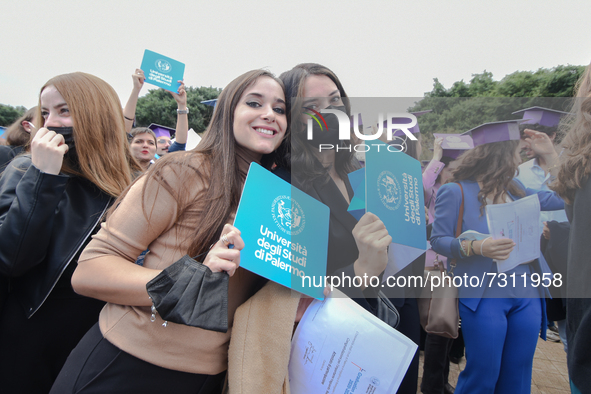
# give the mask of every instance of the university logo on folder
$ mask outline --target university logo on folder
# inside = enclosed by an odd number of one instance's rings
[[[240,266],[259,275],[312,297],[322,300],[324,287],[311,287],[308,280],[305,287],[303,277],[322,277],[326,276],[329,219],[330,211],[328,207],[268,171],[256,163],[252,163],[248,173],[235,219],[234,226],[240,230],[245,247],[241,252],[241,261]]]
[[[374,213],[382,220],[392,238],[392,243],[389,249],[389,263],[383,278],[398,272],[423,253],[426,249],[426,227],[422,178],[420,162],[401,152],[391,152],[386,149],[386,144],[380,143],[385,146],[380,149],[372,149],[366,152],[366,167],[349,174],[351,184],[355,193],[348,209],[350,213],[358,219],[367,211]]]
[[[169,91],[177,93],[180,86],[179,80],[183,80],[184,76],[185,64],[160,54],[146,49],[144,55],[140,68],[143,70],[146,78],[146,82],[154,85]]]

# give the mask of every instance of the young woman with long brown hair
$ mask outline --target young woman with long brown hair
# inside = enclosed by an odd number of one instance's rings
[[[123,194],[103,227],[82,254],[72,280],[76,292],[107,301],[97,325],[91,329],[72,353],[52,389],[53,393],[86,392],[144,392],[215,393],[220,392],[228,362],[228,347],[235,310],[262,286],[261,277],[240,268],[240,251],[244,246],[239,230],[231,226],[250,163],[258,162],[269,168],[274,160],[273,153],[284,139],[287,128],[285,96],[281,82],[264,70],[255,70],[244,74],[232,81],[221,93],[211,122],[200,144],[195,150],[168,155],[158,161]],[[228,272],[229,280],[218,274],[220,281],[212,284],[202,297],[212,297],[217,305],[226,305],[226,316],[214,316],[227,319],[227,332],[164,321],[149,296],[146,286],[160,274],[174,269],[184,255],[199,257],[206,273]],[[214,296],[213,285],[223,290],[223,279],[227,285],[227,296]],[[135,264],[136,257],[145,249],[150,250],[141,266]],[[198,298],[193,303],[200,313],[208,313],[199,309],[204,299]]]
[[[590,179],[591,173],[591,64],[578,83],[574,103],[567,124],[567,134],[562,144],[564,149],[557,179],[553,187],[566,201],[566,212],[570,222],[567,268],[567,324],[568,366],[572,393],[583,392],[591,386],[591,361],[589,350],[591,343],[590,329],[591,315],[591,296],[588,290],[591,277],[591,265],[588,260],[591,255],[591,245],[589,239],[591,220],[591,183]]]
[[[120,103],[114,89],[101,79],[85,73],[71,73],[52,78],[41,89],[37,119],[41,129],[32,131],[31,154],[19,156],[10,163],[0,181],[0,275],[8,284],[2,291],[5,300],[0,309],[0,378],[3,393],[48,392],[71,350],[96,321],[103,302],[77,295],[69,283],[81,251],[97,228],[104,213],[132,180],[131,164],[137,166],[128,152]]]
[[[513,273],[518,278],[527,277],[526,287],[523,282],[513,287],[511,280],[504,281],[498,276],[489,285],[486,281],[482,286],[470,286],[471,281],[458,288],[459,294],[459,306],[467,363],[459,377],[455,393],[530,393],[532,366],[538,335],[542,329],[545,336],[546,323],[544,294],[528,280],[531,274],[551,273],[544,260],[540,258],[520,265],[505,273],[509,279]],[[435,252],[458,261],[453,273],[455,277],[482,278],[488,273],[498,273],[496,260],[507,259],[515,244],[508,238],[471,241],[455,237],[460,208],[463,204],[464,210],[461,232],[472,230],[485,234],[489,233],[485,208],[487,204],[501,204],[537,193],[542,211],[563,209],[565,203],[552,192],[527,189],[513,177],[521,161],[519,141],[503,141],[480,145],[464,154],[461,162],[453,173],[451,181],[440,188],[436,196],[435,217],[430,241]],[[532,140],[537,141],[538,135],[532,135]]]
[[[323,65],[312,63],[302,63],[280,75],[290,100],[290,112],[292,120],[291,150],[284,155],[284,161],[278,165],[290,171],[292,184],[331,208],[327,270],[327,275],[340,275],[341,270],[347,276],[379,276],[385,269],[387,262],[386,248],[392,240],[384,225],[376,215],[368,213],[358,222],[347,211],[353,192],[347,174],[361,167],[355,156],[355,150],[343,149],[349,145],[349,141],[339,141],[338,130],[332,127],[325,131],[315,133],[312,140],[307,139],[306,123],[310,110],[335,109],[350,113],[350,105],[344,88],[335,73]],[[343,290],[368,310],[372,310],[371,301],[367,301],[361,288],[348,288]],[[338,150],[334,149],[318,151],[318,143],[329,144],[343,148]]]
[[[329,129],[314,134],[313,146],[306,138],[306,124],[309,110],[336,109],[349,113],[350,108],[344,88],[335,73],[326,67],[315,63],[303,63],[279,75],[284,84],[291,119],[290,146],[283,146],[277,161],[278,166],[276,173],[330,208],[330,218],[328,240],[327,275],[355,277],[378,276],[384,271],[388,260],[387,248],[392,241],[384,225],[376,215],[367,212],[358,222],[347,210],[353,192],[347,174],[360,167],[352,149],[325,150],[319,154],[318,143],[348,146],[348,141],[339,142],[338,131],[333,126],[331,117],[325,115]],[[298,322],[306,307],[306,297],[299,303],[289,292],[271,284],[244,304],[236,313],[237,325],[230,349],[231,361],[229,372],[230,390],[242,390],[246,392],[278,392],[284,385],[284,381],[294,320]],[[372,313],[377,314],[377,292],[370,288],[366,293],[360,288],[349,285],[341,290]],[[263,358],[251,353],[249,346],[255,343],[270,343],[270,351]],[[263,322],[257,316],[265,315],[268,320]],[[416,377],[413,383],[416,392]]]

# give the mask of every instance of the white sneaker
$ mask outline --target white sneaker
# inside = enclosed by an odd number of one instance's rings
[[[548,341],[557,342],[561,342],[559,335],[550,330],[547,330],[546,335]]]

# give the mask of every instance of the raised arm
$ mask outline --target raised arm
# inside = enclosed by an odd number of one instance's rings
[[[125,128],[126,132],[130,132],[133,126],[137,104],[138,98],[141,90],[144,84],[145,78],[144,72],[140,69],[136,69],[132,75],[133,87],[128,100],[123,110],[124,119],[125,123]]]
[[[169,149],[168,152],[180,151],[185,150],[185,146],[188,138],[188,122],[187,95],[183,81],[177,81],[181,84],[177,93],[170,92],[177,103],[177,119],[175,137],[175,141]]]
[[[548,135],[544,133],[529,129],[527,129],[523,132],[528,136],[525,140],[536,154],[538,156],[543,158],[545,166],[550,174],[554,177],[558,175],[559,156],[555,149],[552,141]]]
[[[445,166],[444,162],[441,162],[442,154],[442,150],[441,146],[443,139],[441,138],[436,138],[434,144],[434,153],[432,159],[429,163],[425,168],[422,174],[422,178],[423,184],[425,201],[428,201],[432,194],[432,190],[436,182],[439,175]]]

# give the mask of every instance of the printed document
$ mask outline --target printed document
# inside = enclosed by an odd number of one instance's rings
[[[311,393],[326,394],[338,393],[343,394],[379,394],[396,392],[417,350],[417,346],[408,338],[383,322],[337,290],[334,290],[330,297],[322,301],[315,300],[308,308],[297,328],[293,337],[289,367],[290,389],[293,394],[307,394]]]
[[[529,262],[539,257],[540,253],[540,232],[539,228],[540,206],[538,196],[535,194],[509,203],[499,204],[490,204],[486,205],[486,212],[489,230],[493,239],[508,238],[512,239],[516,244],[508,259],[504,260],[497,260],[498,272],[505,272],[511,270],[520,264]]]

